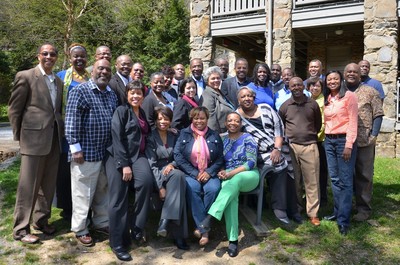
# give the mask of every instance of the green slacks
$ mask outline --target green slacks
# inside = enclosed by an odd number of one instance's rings
[[[238,197],[240,192],[247,192],[252,190],[258,186],[259,182],[259,171],[256,169],[252,169],[254,170],[241,172],[237,174],[232,178],[227,180],[224,180],[221,185],[222,187],[215,201],[207,213],[219,220],[221,220],[223,215],[225,216],[226,230],[229,241],[234,241],[238,240],[239,229],[238,224],[238,211],[239,199]]]

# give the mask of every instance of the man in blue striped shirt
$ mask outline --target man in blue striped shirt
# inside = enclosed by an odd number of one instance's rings
[[[88,82],[79,85],[70,91],[67,104],[65,122],[65,135],[70,147],[69,159],[71,162],[71,182],[73,209],[71,225],[71,229],[75,234],[79,242],[86,246],[93,246],[93,241],[89,233],[87,219],[90,207],[93,211],[92,222],[93,226],[96,230],[107,232],[108,228],[108,216],[107,211],[108,203],[107,180],[102,163],[106,150],[107,145],[111,140],[111,121],[113,113],[117,106],[118,100],[116,95],[108,86],[111,76],[111,66],[109,61],[102,59],[95,63],[92,71],[91,78]]]

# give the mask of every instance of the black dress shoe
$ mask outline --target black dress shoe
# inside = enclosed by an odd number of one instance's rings
[[[159,225],[157,232],[157,235],[162,237],[166,237],[167,235],[167,229],[168,223],[168,219],[161,219]]]
[[[289,217],[289,218],[293,220],[294,222],[298,224],[302,224],[303,223],[303,219],[300,214],[296,214]]]
[[[146,242],[147,241],[146,239],[145,232],[141,229],[137,227],[135,227],[132,233],[132,239],[136,241],[137,243],[141,244]]]
[[[347,235],[349,228],[349,227],[342,225],[338,225],[339,233],[342,235]]]
[[[228,251],[227,251],[229,256],[232,257],[236,257],[238,254],[238,246],[236,244],[230,243],[228,247]]]
[[[205,232],[209,232],[211,228],[211,223],[212,217],[211,215],[207,215],[205,219],[200,223],[199,227],[203,229]]]
[[[323,217],[324,220],[331,221],[335,221],[337,218],[337,216],[333,214],[328,216]]]
[[[131,256],[124,247],[120,246],[118,247],[112,248],[113,253],[114,253],[119,260],[124,261],[128,261],[132,260],[132,258]]]
[[[186,243],[185,239],[175,239],[174,242],[178,249],[187,250],[191,249],[190,248],[188,244]]]

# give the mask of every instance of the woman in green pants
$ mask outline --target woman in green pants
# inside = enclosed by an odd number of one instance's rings
[[[223,215],[225,216],[226,228],[227,234],[229,241],[228,253],[230,257],[234,257],[238,255],[238,236],[239,232],[238,221],[238,207],[239,201],[238,197],[240,192],[247,192],[256,188],[259,182],[259,173],[256,165],[257,159],[257,145],[250,134],[241,132],[242,122],[239,113],[231,112],[226,119],[225,124],[229,134],[223,138],[225,166],[226,169],[219,172],[218,176],[222,181],[222,187],[217,198],[209,210],[207,216],[200,225],[204,230],[209,231],[212,217],[221,220]]]

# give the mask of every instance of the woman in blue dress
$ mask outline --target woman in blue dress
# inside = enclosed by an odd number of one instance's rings
[[[274,104],[274,98],[273,93],[269,85],[271,71],[268,65],[264,63],[260,63],[255,65],[253,72],[252,81],[251,83],[246,86],[250,88],[256,93],[256,96],[254,102],[257,105],[263,103],[265,103],[269,105],[273,108],[275,109]]]

